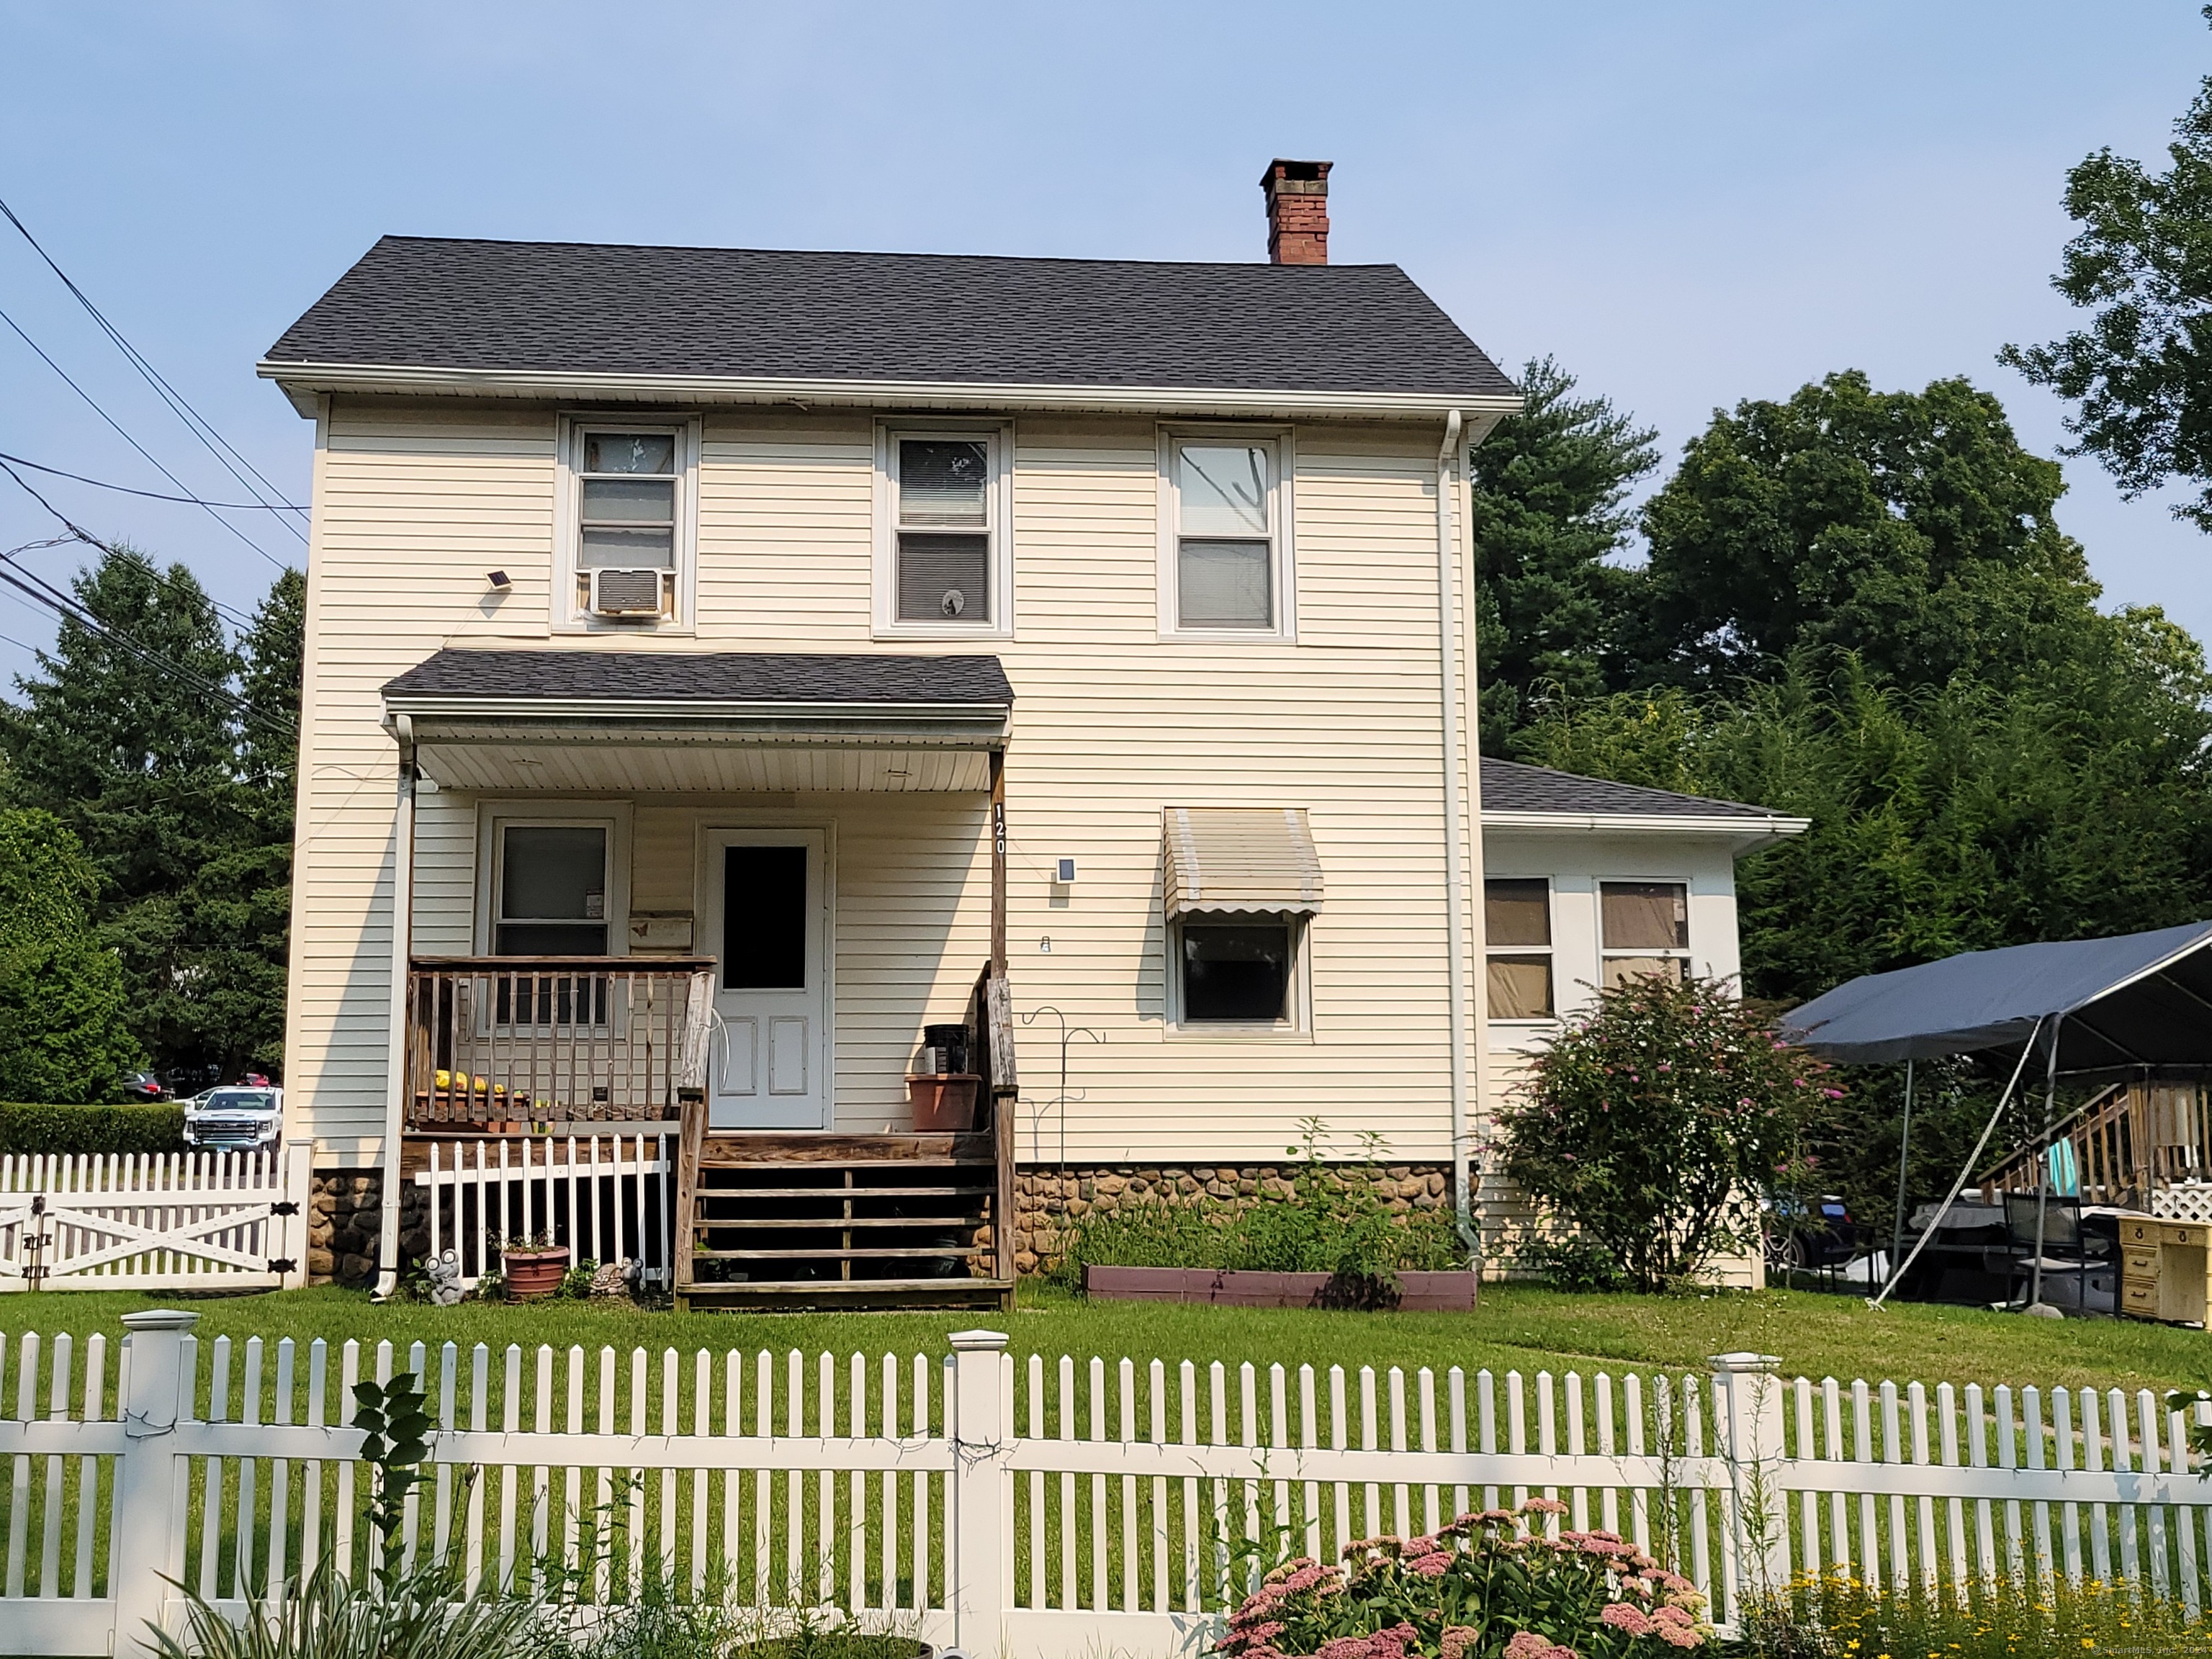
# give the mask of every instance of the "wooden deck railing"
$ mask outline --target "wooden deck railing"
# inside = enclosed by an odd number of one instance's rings
[[[407,1056],[410,1127],[668,1120],[678,1116],[685,1097],[703,1085],[712,987],[711,959],[566,957],[417,957],[410,964]]]
[[[2201,1086],[2194,1082],[2141,1079],[2110,1085],[2061,1124],[2051,1139],[2071,1143],[2081,1197],[2086,1202],[2148,1207],[2153,1193],[2183,1182],[2212,1180],[2212,1119]],[[1984,1198],[1993,1201],[2000,1193],[2033,1191],[2037,1187],[2040,1141],[2017,1150],[1981,1178]]]

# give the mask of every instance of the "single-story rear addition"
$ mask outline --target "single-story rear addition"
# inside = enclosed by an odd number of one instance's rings
[[[652,1137],[666,1190],[624,1225],[674,1222],[659,1269],[700,1303],[999,1301],[1050,1251],[1073,1212],[1257,1184],[1313,1118],[1344,1148],[1378,1133],[1395,1201],[1455,1211],[1472,1240],[1512,1224],[1512,1197],[1481,1175],[1489,1105],[1557,1022],[1624,974],[1736,972],[1733,860],[1803,825],[1764,809],[1602,782],[1478,756],[1467,454],[1519,398],[1492,362],[1396,267],[1328,264],[1325,163],[1270,166],[1271,263],[1198,265],[385,239],[288,331],[261,365],[316,428],[286,1104],[334,1191],[373,1193],[318,1245],[318,1272],[379,1268],[500,1218],[465,1205],[456,1170],[528,1166],[533,1225],[589,1182],[563,1163],[595,1136]]]

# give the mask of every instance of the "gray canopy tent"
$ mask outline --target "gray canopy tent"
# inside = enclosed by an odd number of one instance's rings
[[[2036,944],[1971,953],[1848,981],[1783,1017],[1783,1036],[1824,1058],[1847,1063],[1907,1062],[1905,1134],[1909,1150],[1913,1060],[1984,1052],[2018,1054],[1997,1108],[1936,1218],[1913,1250],[1915,1258],[1954,1204],[2008,1102],[2033,1051],[2042,1050],[2046,1071],[2045,1142],[2050,1138],[2057,1076],[2162,1066],[2212,1067],[2212,921],[2106,939]],[[2033,1301],[2040,1297],[2045,1171],[2039,1174]],[[1893,1246],[1893,1272],[1876,1306],[1903,1276]],[[1905,1190],[1901,1155],[1899,1201],[1900,1229]]]

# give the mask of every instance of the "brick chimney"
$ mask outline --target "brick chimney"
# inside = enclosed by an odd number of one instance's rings
[[[1261,182],[1267,198],[1269,230],[1268,248],[1270,262],[1283,264],[1327,264],[1328,222],[1327,211],[1328,177],[1334,163],[1324,161],[1304,161],[1278,158],[1271,162]]]

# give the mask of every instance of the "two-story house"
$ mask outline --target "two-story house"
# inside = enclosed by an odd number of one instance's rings
[[[678,1278],[696,1299],[998,1297],[1071,1198],[1124,1185],[1173,1196],[1280,1161],[1302,1119],[1382,1135],[1413,1200],[1455,1207],[1470,1238],[1503,1198],[1477,1190],[1486,1101],[1560,1014],[1623,972],[1736,971],[1732,858],[1796,826],[1771,813],[1477,759],[1466,458],[1519,398],[1509,378],[1397,267],[1327,263],[1327,164],[1275,161],[1267,171],[1268,263],[1187,264],[384,239],[285,332],[260,366],[315,428],[288,1060],[290,1133],[313,1138],[319,1169],[381,1181],[380,1266],[397,1265],[404,1186],[432,1155],[527,1156],[568,1127],[684,1122]]]

